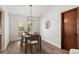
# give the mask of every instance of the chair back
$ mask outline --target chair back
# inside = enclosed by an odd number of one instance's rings
[[[28,39],[31,41],[37,40],[38,42],[40,40],[40,36],[36,35],[30,35],[32,36]]]

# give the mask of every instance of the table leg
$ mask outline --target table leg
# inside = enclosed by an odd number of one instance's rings
[[[23,38],[22,36],[21,39],[20,45],[22,48],[23,44],[23,40],[22,42]]]
[[[40,38],[40,52],[41,50],[41,36]]]
[[[27,53],[27,38],[25,38],[25,53]]]

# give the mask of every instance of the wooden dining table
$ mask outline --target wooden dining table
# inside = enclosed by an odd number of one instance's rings
[[[27,40],[29,40],[29,38],[33,37],[30,35],[34,35],[32,34],[29,35],[25,34],[23,35],[22,36],[21,42],[24,38],[25,42],[25,53],[27,53]],[[40,50],[41,52],[41,36],[39,34],[40,40],[39,38]]]

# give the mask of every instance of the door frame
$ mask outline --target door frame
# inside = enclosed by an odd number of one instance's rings
[[[75,7],[77,8],[70,9],[61,13],[61,49],[63,49],[64,45],[63,47],[64,42],[63,38],[64,40],[64,13],[69,12],[73,10],[78,9],[79,7]]]
[[[2,32],[1,43],[1,50],[0,51],[4,51],[4,11],[0,8],[1,15],[2,23]]]

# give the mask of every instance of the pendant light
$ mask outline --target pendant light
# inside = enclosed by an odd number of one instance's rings
[[[32,5],[29,5],[30,9],[30,15],[28,19],[31,20],[33,20],[32,13]]]

